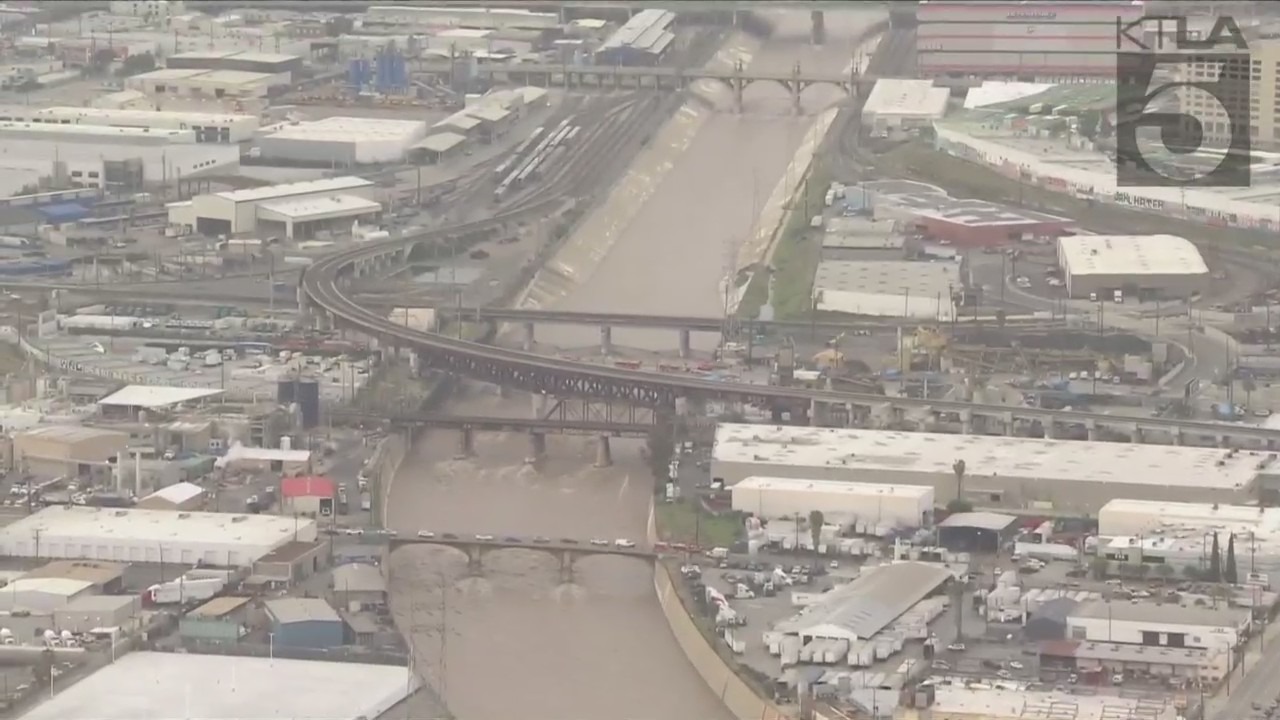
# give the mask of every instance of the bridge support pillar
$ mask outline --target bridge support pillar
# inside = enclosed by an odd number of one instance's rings
[[[565,550],[559,553],[559,581],[563,584],[570,584],[574,582],[575,578],[575,562],[576,558],[573,552]]]
[[[1140,444],[1144,442],[1144,432],[1142,428],[1135,426],[1131,435],[1131,442],[1133,443]]]
[[[825,20],[825,16],[823,11],[811,11],[811,35],[812,43],[816,45],[820,45],[824,44],[826,39]]]
[[[679,332],[679,357],[688,359],[691,355],[691,331],[688,329],[681,329]]]
[[[1231,447],[1230,438],[1229,436],[1224,434],[1225,435],[1219,435],[1216,439],[1217,445],[1219,448],[1228,449]]]
[[[1041,422],[1044,436],[1045,439],[1056,439],[1057,435],[1056,426],[1056,422],[1051,419],[1042,420]]]
[[[524,323],[524,329],[523,348],[525,352],[533,352],[535,348],[535,324],[531,322]]]
[[[973,434],[974,430],[974,419],[972,411],[968,410],[962,410],[959,414],[960,416],[961,432],[966,435]]]
[[[596,452],[596,458],[594,466],[598,468],[604,468],[612,466],[611,441],[609,435],[601,435],[597,437]]]
[[[547,414],[548,396],[544,394],[539,393],[531,395],[531,409],[533,419],[538,420],[543,419]]]
[[[474,432],[469,428],[464,428],[459,431],[459,443],[458,452],[455,456],[456,459],[463,459],[468,458],[474,455]]]
[[[1086,422],[1087,441],[1094,442],[1099,440],[1098,431],[1098,425],[1094,422]]]
[[[601,354],[607,356],[612,355],[613,351],[612,340],[612,327],[606,325],[600,327],[599,331],[600,339],[600,344]]]
[[[542,459],[546,453],[546,434],[538,432],[532,432],[529,437],[530,439],[530,449],[531,453],[525,462],[533,463]]]
[[[478,546],[469,546],[467,549],[468,562],[467,563],[467,571],[470,576],[478,576],[483,574],[483,549]]]

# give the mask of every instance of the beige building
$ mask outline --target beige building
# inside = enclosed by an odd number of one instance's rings
[[[55,560],[24,575],[22,579],[55,578],[67,579],[91,583],[93,592],[109,594],[123,591],[123,581],[126,564],[92,560]]]
[[[1250,107],[1249,117],[1235,118],[1236,124],[1249,134],[1252,147],[1262,149],[1280,148],[1280,124],[1276,121],[1280,113],[1280,41],[1252,41],[1249,53]],[[1230,143],[1231,135],[1230,123],[1221,102],[1201,90],[1182,86],[1177,89],[1180,111],[1201,120],[1207,140],[1214,146],[1225,147]],[[1187,63],[1182,69],[1185,80],[1213,82],[1218,79],[1221,63],[1207,62]],[[1233,98],[1222,98],[1230,106],[1233,102]]]
[[[18,469],[38,475],[75,477],[110,474],[112,469],[111,460],[127,448],[129,440],[128,434],[110,430],[77,426],[48,426],[28,430],[15,436],[13,452],[15,465]]]

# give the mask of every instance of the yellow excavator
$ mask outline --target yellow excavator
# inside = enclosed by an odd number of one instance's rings
[[[813,356],[812,362],[816,370],[838,370],[844,367],[845,356],[840,349],[840,343],[848,333],[843,332],[827,341],[827,347]]]

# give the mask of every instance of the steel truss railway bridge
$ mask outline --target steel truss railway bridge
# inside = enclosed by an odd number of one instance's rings
[[[355,302],[347,293],[351,283],[405,262],[413,246],[431,239],[422,237],[353,248],[323,258],[306,268],[299,284],[298,308],[321,329],[340,327],[360,331],[385,348],[403,348],[416,353],[423,368],[455,374],[555,398],[586,398],[674,410],[678,403],[697,406],[708,401],[754,404],[771,409],[777,419],[790,412],[792,419],[824,425],[851,425],[866,422],[874,413],[900,423],[919,416],[948,417],[965,432],[1016,435],[1030,425],[1039,425],[1047,437],[1056,437],[1064,427],[1084,426],[1090,438],[1100,437],[1099,430],[1120,431],[1137,441],[1178,444],[1191,439],[1209,439],[1221,446],[1280,448],[1280,430],[1264,427],[1178,419],[1120,417],[1102,413],[1005,406],[958,401],[899,397],[719,381],[688,374],[666,374],[604,366],[476,343],[406,328]],[[498,233],[515,220],[496,218],[490,221]]]
[[[454,534],[447,535],[442,534],[429,537],[393,538],[389,540],[389,550],[393,551],[401,547],[415,545],[433,545],[453,548],[466,554],[468,561],[468,571],[475,575],[483,574],[483,560],[488,553],[505,550],[521,550],[547,553],[558,559],[560,583],[573,582],[576,561],[585,557],[598,556],[629,557],[651,562],[657,558],[657,554],[651,550],[637,547],[622,547],[615,543],[599,544],[568,539],[542,539],[504,538],[480,539],[490,536]]]

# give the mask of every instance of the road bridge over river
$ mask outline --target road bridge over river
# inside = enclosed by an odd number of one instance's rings
[[[572,582],[574,577],[574,565],[581,558],[595,556],[614,556],[634,558],[650,562],[656,559],[657,555],[654,551],[636,546],[628,541],[591,540],[586,542],[570,538],[555,539],[542,537],[528,538],[509,536],[502,537],[483,534],[470,535],[451,533],[436,534],[422,530],[415,538],[390,538],[389,545],[391,551],[410,545],[434,545],[454,548],[467,555],[469,572],[476,575],[483,574],[483,562],[485,555],[491,552],[506,550],[522,550],[546,553],[555,557],[559,564],[559,580],[563,583]]]

